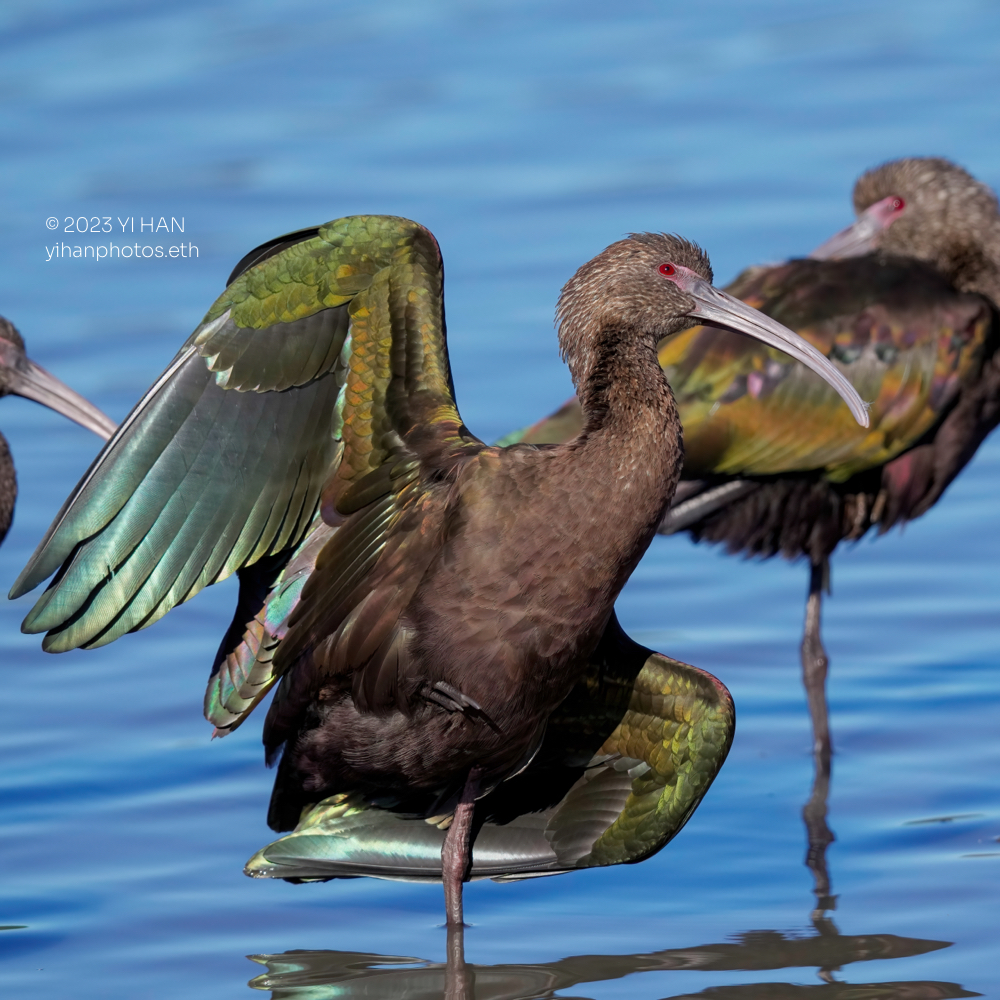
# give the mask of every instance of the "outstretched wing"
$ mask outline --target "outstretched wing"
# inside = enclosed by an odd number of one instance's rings
[[[12,590],[12,597],[28,592],[58,568],[60,572],[25,620],[24,631],[48,633],[43,646],[50,651],[105,644],[126,632],[146,626],[208,585],[242,569],[263,590],[309,531],[329,530],[315,517],[322,502],[331,523],[412,485],[426,462],[432,468],[446,461],[454,450],[479,445],[463,427],[454,403],[445,342],[440,254],[431,234],[415,223],[389,216],[350,217],[273,242],[251,255],[252,266],[235,278],[173,361],[117,431],[68,500]]]
[[[657,852],[681,829],[704,796],[727,755],[734,732],[734,709],[727,690],[712,676],[631,642],[613,618],[585,676],[550,720],[544,743],[527,770],[503,783],[477,803],[471,877],[508,880],[641,860]],[[418,880],[440,880],[443,830],[410,812],[378,807],[357,792],[331,796],[305,813],[295,831],[260,850],[248,863],[246,873],[255,877],[322,879],[359,875]]]
[[[868,430],[843,418],[836,396],[809,371],[776,352],[722,330],[697,327],[661,344],[660,359],[676,396],[684,427],[686,479],[710,475],[762,475],[822,469],[828,479],[838,483],[861,471],[880,465],[914,445],[941,417],[982,367],[992,314],[982,298],[958,293],[935,271],[915,261],[870,257],[835,261],[796,260],[777,267],[751,269],[730,286],[731,293],[792,328],[838,364],[871,407]]]

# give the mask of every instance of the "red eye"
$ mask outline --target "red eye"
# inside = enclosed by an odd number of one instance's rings
[[[904,208],[906,203],[903,199],[897,197],[893,201],[891,207],[893,211],[900,211]]]
[[[666,276],[673,276],[676,272],[676,268],[670,263],[664,263],[659,266],[659,272]]]

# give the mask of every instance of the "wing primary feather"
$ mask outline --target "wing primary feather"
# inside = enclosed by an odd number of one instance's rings
[[[175,604],[247,562],[294,544],[309,526],[326,470],[326,461],[337,447],[331,436],[319,456],[310,455],[310,437],[290,448],[280,449],[282,427],[299,425],[305,420],[321,434],[321,416],[329,411],[339,389],[329,374],[304,387],[277,394],[278,408],[263,394],[240,394],[234,420],[217,420],[218,407],[231,397],[208,378],[204,384],[205,397],[198,406],[199,423],[177,434],[174,448],[157,460],[149,474],[151,489],[128,498],[117,519],[75,554],[68,568],[26,619],[25,629],[59,629],[62,637],[47,641],[52,649],[72,648],[73,643],[91,642],[99,633],[104,641],[153,621]],[[200,572],[189,574],[174,588],[187,560],[203,561]],[[283,450],[284,470],[275,476],[273,452]],[[245,487],[227,504],[234,479],[242,481]],[[274,436],[270,448],[257,427]],[[109,554],[102,561],[94,560],[93,549]],[[102,592],[96,604],[89,596],[93,588]],[[157,568],[156,576],[144,571],[151,561]],[[161,549],[170,550],[170,557],[163,562]],[[76,615],[87,601],[84,617]],[[122,617],[123,604],[133,605]],[[106,633],[113,618],[118,625]]]
[[[15,599],[35,588],[59,567],[79,539],[75,539],[71,545],[56,537],[65,529],[70,511],[112,459],[118,459],[119,448],[127,446],[126,439],[139,419],[170,385],[177,374],[196,354],[195,347],[188,347],[180,352],[171,364],[111,437],[80,482],[63,505],[29,561],[11,588],[10,598]],[[84,538],[98,530],[118,511],[127,498],[128,484],[122,484],[118,491],[121,501],[117,508],[102,507],[98,497],[89,498],[86,513],[91,515],[90,519],[80,518],[83,522],[80,532]],[[98,509],[99,518],[94,519],[94,508]]]
[[[223,444],[231,436],[231,427],[219,428],[213,418],[222,400],[210,400],[209,419],[202,423],[201,440],[189,433],[181,448],[162,453],[146,476],[155,480],[153,498],[131,495],[117,516],[92,543],[100,548],[103,558],[83,558],[87,549],[81,549],[59,591],[57,602],[46,602],[45,615],[37,607],[25,624],[36,630],[52,629],[71,619],[76,623],[80,621],[78,613],[86,599],[90,620],[65,633],[63,641],[71,642],[89,632],[88,639],[100,632],[130,604],[168,553],[157,554],[163,538],[176,539],[206,489],[210,488],[224,451],[212,437],[221,430]],[[149,609],[136,607],[138,617],[144,617]],[[106,581],[105,572],[112,571],[112,578]],[[116,556],[114,565],[108,561]]]

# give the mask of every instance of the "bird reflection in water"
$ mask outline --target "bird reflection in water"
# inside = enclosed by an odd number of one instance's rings
[[[691,994],[670,994],[676,1000],[684,996],[729,1000],[897,1000],[936,1000],[980,996],[950,982],[908,981],[863,984],[834,982],[832,972],[854,962],[912,957],[951,946],[949,942],[907,938],[889,934],[840,935],[829,920],[819,934],[801,937],[770,931],[747,932],[728,942],[630,955],[581,955],[541,964],[477,965],[464,961],[463,928],[449,930],[447,963],[435,963],[413,958],[346,951],[292,951],[277,955],[249,956],[269,970],[249,981],[252,988],[271,991],[273,1000],[329,1000],[351,997],[465,1000],[543,1000],[583,983],[608,982],[641,972],[693,971],[714,972],[817,968],[823,984],[753,983],[713,987]]]

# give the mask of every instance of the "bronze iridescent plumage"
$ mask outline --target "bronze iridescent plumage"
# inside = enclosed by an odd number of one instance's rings
[[[542,763],[558,772],[565,818],[525,864],[573,866],[634,860],[653,851],[684,823],[724,759],[733,728],[726,690],[701,673],[632,644],[613,620],[614,601],[657,529],[681,468],[676,406],[656,357],[657,342],[701,316],[785,347],[838,384],[861,420],[864,406],[834,366],[784,328],[712,288],[705,253],[680,238],[644,233],[614,244],[576,273],[560,299],[560,341],[588,415],[583,433],[564,446],[489,448],[466,429],[455,405],[445,341],[442,268],[437,244],[427,230],[405,219],[371,216],[343,219],[266,246],[232,282],[167,370],[129,416],[61,512],[13,590],[23,594],[63,565],[24,623],[53,651],[102,644],[152,622],[206,585],[238,571],[241,583],[238,610],[218,655],[205,706],[219,733],[235,728],[275,684],[263,732],[270,759],[282,753],[268,820],[276,830],[290,829],[319,804],[318,824],[341,820],[340,805],[362,795],[377,826],[381,807],[447,828],[432,875],[444,878],[449,924],[461,923],[461,883],[474,859],[469,844],[476,805],[522,774],[538,785]],[[566,756],[556,738],[579,684],[607,685],[624,657],[631,665],[615,723],[584,753]],[[579,831],[578,821],[598,799],[586,787],[602,778],[620,802],[618,812]],[[347,872],[332,859],[324,877]],[[586,711],[601,707],[595,692]]]

